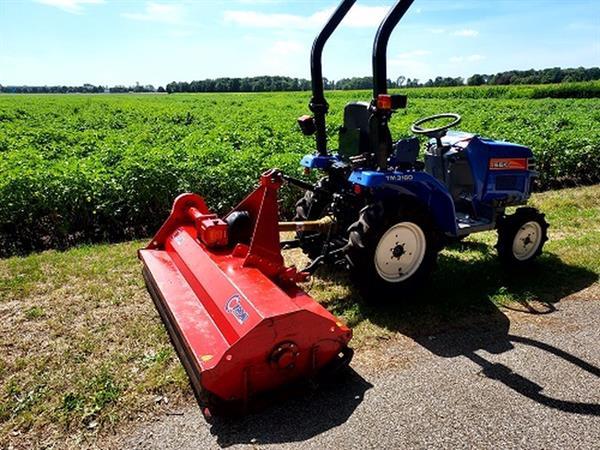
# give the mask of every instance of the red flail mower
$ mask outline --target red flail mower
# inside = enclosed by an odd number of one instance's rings
[[[188,375],[197,399],[205,415],[236,411],[246,411],[251,400],[296,381],[315,378],[348,364],[353,352],[347,347],[352,331],[295,284],[308,279],[308,274],[285,266],[280,249],[279,231],[296,229],[297,222],[278,222],[277,192],[282,182],[282,174],[275,169],[261,175],[260,185],[222,220],[211,214],[202,198],[194,194],[182,194],[175,201],[170,216],[147,247],[139,252],[146,284]],[[308,229],[322,227],[326,221],[306,222]]]

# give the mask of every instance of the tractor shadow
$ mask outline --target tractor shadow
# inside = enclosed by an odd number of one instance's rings
[[[509,333],[510,321],[497,304],[505,304],[504,308],[530,314],[552,314],[556,309],[554,305],[563,298],[590,286],[598,281],[598,274],[583,268],[563,263],[556,255],[545,253],[526,271],[507,271],[496,261],[494,249],[484,244],[473,242],[455,244],[455,250],[476,250],[477,256],[470,264],[453,255],[452,248],[440,256],[439,265],[430,283],[418,296],[397,303],[377,301],[382,299],[368,298],[349,287],[349,295],[334,299],[327,303],[328,308],[336,314],[350,319],[348,324],[353,327],[366,320],[391,331],[401,333],[439,357],[447,358],[466,357],[481,367],[481,373],[489,378],[499,381],[517,393],[547,407],[570,413],[600,416],[600,404],[576,402],[549,397],[543,393],[544,387],[515,372],[505,365],[489,361],[475,352],[481,350],[495,355],[513,350],[516,345],[533,347],[546,353],[549,363],[559,358],[600,379],[600,368],[547,343]],[[329,271],[322,274],[325,279],[340,277],[340,273]],[[351,282],[346,276],[345,283]]]
[[[373,386],[349,367],[340,372],[335,378],[315,389],[304,389],[282,403],[271,405],[264,411],[241,417],[223,418],[214,418],[209,432],[217,437],[217,444],[223,448],[238,444],[252,444],[256,445],[275,444],[304,441],[345,423],[363,399],[366,391]]]

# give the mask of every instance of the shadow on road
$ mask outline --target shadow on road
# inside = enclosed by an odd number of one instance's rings
[[[366,319],[384,328],[404,334],[436,355],[446,358],[466,357],[480,366],[483,374],[502,383],[520,394],[546,406],[570,413],[600,415],[600,404],[574,402],[549,397],[542,393],[543,387],[516,373],[509,367],[489,361],[474,352],[481,350],[495,355],[514,350],[514,343],[531,346],[546,352],[549,359],[560,358],[599,378],[600,369],[573,355],[543,342],[509,334],[510,319],[497,307],[497,302],[506,299],[518,300],[519,307],[514,309],[531,314],[550,314],[557,310],[554,304],[570,294],[580,291],[598,281],[598,274],[583,268],[566,264],[554,255],[546,253],[531,267],[525,271],[517,272],[502,270],[490,247],[480,243],[466,242],[457,245],[479,250],[481,258],[468,264],[444,253],[440,258],[439,267],[430,284],[416,298],[400,301],[362,298],[351,288],[349,297],[336,299],[327,306],[335,313],[353,318],[348,325],[354,326]],[[340,275],[327,271],[323,276],[334,278]]]
[[[566,412],[580,414],[600,416],[600,404],[568,401],[548,396],[542,393],[544,388],[538,384],[514,372],[508,366],[498,363],[493,363],[474,353],[465,353],[465,356],[480,366],[487,377],[499,381],[520,394],[546,406]],[[600,376],[600,369],[570,354],[548,344],[531,339],[512,335],[507,335],[507,341],[512,343],[516,342],[522,344],[535,347],[552,354],[567,361],[599,378]]]
[[[289,400],[276,406],[272,406],[267,410],[240,418],[215,418],[211,426],[211,434],[216,435],[218,444],[223,447],[244,443],[261,444],[273,444],[304,441],[342,424],[347,420],[362,401],[365,393],[372,385],[365,380],[351,368],[347,368],[334,380],[318,389]]]

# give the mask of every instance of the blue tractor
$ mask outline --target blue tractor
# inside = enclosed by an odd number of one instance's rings
[[[514,214],[506,214],[506,207],[525,205],[530,197],[533,179],[537,176],[532,151],[524,146],[485,138],[472,134],[449,130],[462,121],[458,114],[441,114],[419,120],[410,129],[415,135],[428,137],[423,160],[419,160],[420,146],[418,136],[393,140],[388,125],[394,111],[406,107],[407,96],[388,94],[386,72],[386,49],[391,32],[414,0],[398,0],[378,28],[373,47],[373,99],[369,102],[352,102],[345,106],[342,126],[339,131],[339,147],[336,153],[328,150],[325,118],[329,107],[324,96],[321,59],[324,44],[356,0],[343,0],[314,42],[311,57],[312,97],[309,106],[313,114],[298,119],[303,134],[316,136],[316,153],[305,156],[300,163],[306,171],[319,170],[324,176],[314,185],[289,176],[283,178],[307,191],[296,203],[295,223],[328,223],[328,227],[297,227],[297,239],[286,244],[300,246],[313,262],[306,269],[311,272],[322,263],[348,263],[353,273],[352,279],[372,291],[391,293],[411,291],[422,285],[434,267],[439,251],[447,244],[476,232],[496,229],[498,234],[497,249],[502,261],[513,267],[523,266],[539,255],[546,240],[548,226],[543,214],[531,207],[519,207]]]

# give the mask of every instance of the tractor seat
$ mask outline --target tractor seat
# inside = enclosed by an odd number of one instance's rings
[[[390,162],[401,169],[405,169],[423,170],[424,164],[417,160],[420,148],[418,137],[409,137],[411,138],[402,139],[393,144],[393,153]]]
[[[419,141],[417,137],[409,137],[411,138],[402,139],[396,142],[393,146],[393,155],[395,159],[398,163],[415,163],[418,156],[419,150]]]
[[[371,115],[368,102],[351,102],[346,105],[344,109],[344,120],[343,125],[340,129],[339,134],[339,153],[343,156],[349,158],[360,154],[369,152],[369,122]]]

